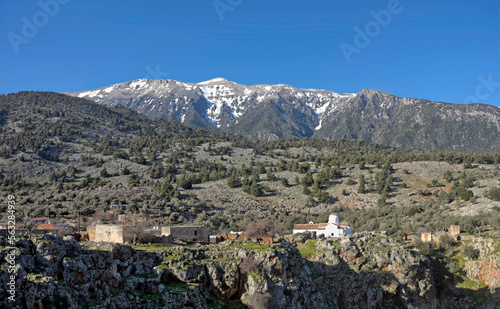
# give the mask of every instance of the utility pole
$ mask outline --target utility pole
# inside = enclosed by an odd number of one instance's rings
[[[78,209],[78,234],[80,234],[81,230],[80,224],[81,220],[80,215],[80,206]]]
[[[78,220],[77,224],[78,228],[77,232],[79,235],[81,231],[80,228],[80,213],[81,205],[79,204],[76,205],[78,217],[77,221]]]

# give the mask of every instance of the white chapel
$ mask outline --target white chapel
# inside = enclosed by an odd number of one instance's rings
[[[296,224],[293,229],[293,234],[308,232],[315,232],[316,236],[323,235],[326,237],[340,237],[345,234],[352,234],[352,229],[348,224],[344,222],[340,223],[338,214],[334,213],[330,214],[328,223],[324,223],[314,224],[312,221],[308,224]]]

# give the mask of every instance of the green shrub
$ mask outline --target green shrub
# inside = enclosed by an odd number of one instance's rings
[[[347,183],[346,181],[346,185],[355,185],[356,183],[352,178],[348,178]]]
[[[415,240],[415,248],[423,255],[427,255],[425,256],[431,255],[432,252],[435,248],[435,243],[432,241],[423,243],[419,238],[416,242]]]
[[[488,196],[491,200],[496,201],[500,201],[500,188],[496,187],[497,188],[493,188],[489,191]]]
[[[465,201],[469,201],[474,195],[472,191],[470,190],[466,190],[460,193],[460,198]]]
[[[446,249],[444,250],[448,250],[452,248],[454,244],[454,239],[450,236],[448,234],[444,234],[439,237],[439,241],[440,247]]]
[[[479,250],[476,249],[470,245],[467,245],[463,250],[463,255],[467,258],[472,260],[476,260],[479,256],[480,253]]]

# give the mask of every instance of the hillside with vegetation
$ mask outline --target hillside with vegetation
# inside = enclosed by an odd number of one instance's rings
[[[64,223],[73,222],[80,214],[84,226],[96,222],[115,223],[117,213],[141,218],[140,226],[195,224],[209,226],[211,235],[244,230],[260,219],[267,221],[276,235],[291,234],[294,223],[327,222],[329,213],[336,212],[357,232],[379,232],[391,239],[382,243],[401,243],[410,236],[440,231],[458,223],[467,239],[457,243],[449,241],[447,246],[416,243],[415,247],[422,256],[426,256],[436,282],[435,289],[438,305],[448,302],[488,304],[495,296],[485,290],[498,286],[498,280],[480,271],[484,265],[495,268],[500,222],[500,183],[497,153],[434,151],[398,148],[354,140],[320,140],[308,138],[292,138],[269,141],[248,139],[210,130],[200,129],[161,119],[152,119],[122,107],[106,107],[85,99],[47,92],[22,92],[0,96],[0,189],[3,195],[14,194],[18,202],[18,223],[24,216],[45,217]],[[298,246],[300,254],[312,263],[319,258],[318,243],[291,241]],[[352,244],[346,244],[346,251],[362,251],[363,245],[353,238]],[[349,266],[363,268],[364,263],[357,253],[349,261]],[[114,205],[124,206],[112,215],[107,211]],[[4,202],[0,208],[5,220],[8,205]],[[387,280],[388,285],[395,283],[390,275]],[[322,281],[313,282],[319,289]],[[492,244],[481,245],[482,239]],[[482,290],[485,299],[478,299]],[[468,295],[466,299],[460,299],[460,295]],[[366,258],[377,258],[375,253]],[[68,234],[75,230],[60,231]]]

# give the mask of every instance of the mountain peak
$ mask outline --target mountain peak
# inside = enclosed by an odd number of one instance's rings
[[[235,83],[221,77],[217,77],[217,78],[212,79],[198,83],[200,85],[220,84],[221,83]]]
[[[358,93],[361,94],[368,95],[379,94],[384,95],[388,95],[393,96],[390,93],[379,90],[374,89],[364,88]]]

